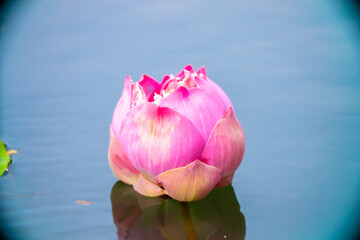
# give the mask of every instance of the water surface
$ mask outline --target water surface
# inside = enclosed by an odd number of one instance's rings
[[[350,239],[359,221],[360,91],[359,23],[351,6],[330,1],[228,1],[223,3],[214,1],[134,1],[38,1],[11,6],[2,27],[1,80],[1,139],[11,147],[19,150],[12,163],[10,173],[1,179],[1,214],[11,235],[27,239],[117,239],[117,229],[113,221],[110,193],[116,181],[107,163],[108,130],[113,110],[122,91],[123,79],[128,73],[136,80],[144,73],[161,80],[164,74],[177,73],[188,63],[197,68],[204,64],[210,78],[220,85],[232,101],[238,118],[242,124],[247,138],[247,144],[244,159],[234,178],[233,188],[246,224],[246,239]],[[91,205],[74,204],[75,199],[91,201]]]

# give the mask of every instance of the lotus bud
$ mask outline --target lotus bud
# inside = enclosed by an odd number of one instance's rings
[[[122,95],[114,111],[110,131],[110,142],[108,156],[110,166],[116,177],[122,181],[133,186],[138,193],[148,196],[156,196],[167,195],[179,201],[193,201],[198,200],[208,195],[213,188],[226,186],[231,183],[235,172],[242,160],[245,148],[245,138],[243,130],[235,115],[231,101],[220,87],[208,78],[204,66],[195,72],[189,64],[177,76],[166,75],[161,83],[148,76],[143,75],[139,82],[133,82],[130,76],[126,76]]]

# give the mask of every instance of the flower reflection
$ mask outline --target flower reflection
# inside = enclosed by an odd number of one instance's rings
[[[244,215],[241,213],[239,204],[232,186],[230,185],[226,187],[213,190],[208,196],[199,201],[187,203],[177,201],[167,197],[161,197],[153,198],[143,196],[134,191],[131,186],[119,181],[112,187],[111,198],[113,219],[117,229],[118,239],[143,239],[160,240],[164,239],[181,240],[203,240],[207,239],[211,240],[224,239],[245,239],[246,228]]]

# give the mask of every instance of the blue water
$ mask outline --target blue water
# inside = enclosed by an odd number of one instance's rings
[[[11,148],[19,150],[13,161],[8,175],[0,179],[0,203],[3,228],[15,239],[117,239],[117,230],[113,220],[110,194],[116,180],[107,164],[108,130],[113,110],[122,91],[123,79],[128,73],[136,80],[144,73],[161,80],[164,74],[177,73],[188,63],[197,68],[204,64],[210,78],[221,86],[232,101],[238,118],[244,129],[247,141],[244,159],[235,176],[233,186],[246,226],[246,239],[351,239],[359,223],[360,174],[360,79],[359,22],[352,6],[341,2],[304,0],[292,1],[144,1],[38,1],[10,5],[1,29],[1,138]],[[86,200],[94,203],[89,206],[74,204],[74,200]]]

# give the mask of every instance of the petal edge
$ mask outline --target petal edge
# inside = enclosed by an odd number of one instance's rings
[[[160,85],[157,81],[149,76],[145,75],[142,75],[141,79],[140,79],[139,83],[142,87],[143,88],[147,98],[149,100],[150,97],[153,93]]]
[[[122,181],[128,184],[134,184],[137,180],[139,173],[139,172],[130,162],[125,154],[122,146],[113,134],[112,128],[110,125],[110,141],[108,153],[108,159],[110,167],[116,177]]]
[[[121,96],[115,108],[112,119],[112,123],[111,123],[115,136],[118,136],[118,134],[120,130],[122,120],[123,120],[131,106],[132,85],[132,81],[130,76],[128,74],[125,78],[124,82],[123,91]]]
[[[141,174],[140,174],[136,182],[133,186],[135,190],[136,191],[141,194],[146,196],[153,197],[158,196],[165,195],[165,191],[159,186],[145,177]]]
[[[233,111],[231,107],[229,107],[223,118],[220,119],[215,125],[214,129],[213,129],[206,145],[202,154],[202,160],[209,165],[214,166],[220,169],[224,178],[229,176],[234,173],[240,164],[242,160],[244,154],[245,148],[245,136],[242,128],[240,124],[236,118]]]
[[[162,185],[166,191],[169,196],[179,201],[193,201],[198,200],[204,197],[210,193],[212,189],[216,186],[221,178],[221,171],[217,168],[206,164],[196,159],[195,161],[187,165],[187,166],[169,170],[160,174],[155,177],[155,181]]]

